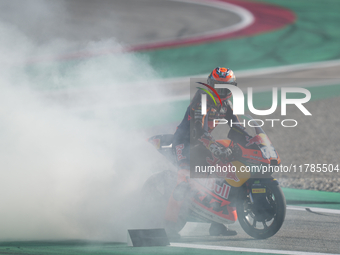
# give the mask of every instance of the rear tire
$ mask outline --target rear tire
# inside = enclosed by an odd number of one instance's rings
[[[173,191],[176,186],[177,179],[177,175],[174,171],[168,170],[153,175],[146,181],[142,189],[142,196],[143,212],[146,217],[144,217],[146,227],[153,227],[157,228],[161,227],[165,228],[171,232],[178,232],[186,225],[185,215],[180,214],[176,223],[170,222],[165,222],[164,217],[170,197]]]
[[[248,194],[245,194],[242,200],[237,205],[237,213],[240,225],[247,234],[257,239],[263,239],[268,238],[276,234],[281,227],[284,221],[286,212],[286,203],[284,195],[281,189],[278,184],[274,183],[270,183],[265,185],[266,186],[267,200],[269,202],[271,209],[268,209],[268,211],[264,211],[265,215],[257,215],[251,210],[254,205],[250,202],[250,198]]]

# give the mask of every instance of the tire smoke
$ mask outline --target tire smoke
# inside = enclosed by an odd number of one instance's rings
[[[126,241],[126,228],[134,226],[133,215],[138,209],[135,205],[139,189],[150,174],[151,167],[159,154],[145,141],[147,137],[140,129],[154,116],[156,110],[151,111],[152,107],[142,107],[141,102],[152,102],[156,97],[159,101],[164,96],[156,85],[146,86],[144,82],[158,77],[145,59],[141,59],[132,54],[117,53],[104,56],[80,60],[55,62],[50,60],[34,62],[29,60],[40,55],[47,56],[58,55],[71,45],[73,48],[73,42],[54,42],[38,47],[15,27],[9,24],[0,23],[0,142],[0,199],[1,203],[0,218],[0,240],[40,240],[63,239],[82,239],[120,241]],[[89,43],[85,51],[106,47],[122,48],[113,40]]]

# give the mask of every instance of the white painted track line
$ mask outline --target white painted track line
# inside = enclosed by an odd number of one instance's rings
[[[306,211],[306,208],[310,209],[312,212],[323,213],[336,214],[340,214],[340,210],[334,209],[321,208],[313,207],[297,206],[287,206],[287,209],[290,210],[302,211]]]
[[[255,20],[255,19],[252,13],[246,9],[242,7],[229,3],[218,0],[209,1],[205,0],[169,0],[171,1],[187,3],[206,6],[215,8],[228,11],[233,12],[239,16],[240,18],[241,16],[241,22],[238,23],[221,29],[210,31],[206,31],[206,32],[194,35],[186,36],[182,36],[182,40],[184,38],[196,38],[214,35],[220,35],[237,31],[245,28],[251,25]]]
[[[270,74],[283,73],[285,72],[298,71],[331,67],[339,66],[339,73],[340,71],[340,60],[323,61],[321,62],[316,62],[297,64],[283,66],[273,67],[262,68],[247,70],[242,70],[240,71],[234,70],[237,78]],[[161,80],[155,80],[151,82],[162,84],[183,83],[188,83],[190,80],[190,78],[199,78],[208,77],[209,74],[203,74],[199,75],[195,75],[177,78],[169,78]]]
[[[209,250],[231,251],[238,252],[249,252],[253,253],[272,254],[278,254],[299,255],[335,255],[337,254],[325,253],[321,253],[307,252],[297,251],[279,250],[265,249],[245,248],[238,247],[218,246],[208,245],[196,244],[176,243],[171,243],[170,245],[171,247],[188,248],[200,249]]]

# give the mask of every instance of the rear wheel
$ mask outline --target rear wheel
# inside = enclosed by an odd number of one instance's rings
[[[175,172],[168,170],[152,175],[146,182],[143,187],[142,192],[142,197],[143,211],[146,217],[144,217],[146,227],[163,227],[172,232],[178,232],[185,226],[186,222],[184,213],[180,213],[178,221],[170,224],[165,222],[164,217],[167,207],[169,199],[173,191],[176,186],[177,179],[177,175]]]
[[[237,211],[239,222],[244,231],[249,235],[257,239],[263,239],[268,238],[276,234],[281,227],[285,218],[286,210],[286,203],[284,195],[281,189],[278,184],[274,182],[269,183],[264,185],[266,189],[266,205],[265,207],[257,205],[251,202],[251,194],[245,194],[242,200],[237,205]]]

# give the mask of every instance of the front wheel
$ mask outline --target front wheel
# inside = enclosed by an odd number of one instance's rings
[[[258,201],[254,200],[251,193],[249,194],[245,194],[241,201],[237,204],[237,213],[240,225],[247,234],[257,239],[263,239],[268,238],[276,234],[281,227],[285,218],[286,210],[286,203],[284,195],[281,189],[278,184],[274,182],[271,182],[262,186],[267,190],[263,198],[260,198],[263,200],[261,204],[258,204]]]

